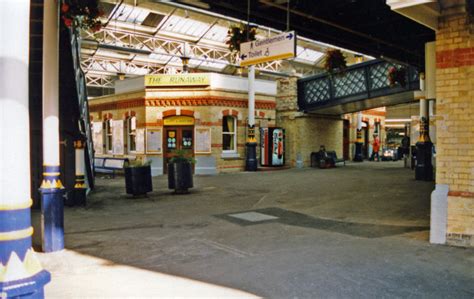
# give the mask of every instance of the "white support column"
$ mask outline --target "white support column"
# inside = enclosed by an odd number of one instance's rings
[[[251,65],[248,70],[248,119],[248,123],[249,127],[254,126],[255,124],[255,66]]]
[[[43,287],[50,279],[50,274],[43,270],[31,246],[31,238],[33,231],[30,220],[31,195],[30,190],[30,177],[29,110],[29,52],[30,0],[2,0],[0,6],[0,138],[3,142],[0,148],[0,283],[0,298],[20,297],[43,298]]]
[[[246,164],[245,169],[248,171],[256,171],[258,166],[257,165],[256,149],[255,124],[255,66],[251,65],[248,69],[248,129],[246,148]]]
[[[9,206],[29,206],[31,200],[29,179],[30,181],[29,112],[28,76],[29,50],[29,0],[15,1],[0,1],[0,72],[1,76],[0,85],[0,139],[3,143],[0,147],[0,207]],[[12,31],[12,23],[16,27]]]
[[[52,0],[46,0],[44,4],[43,27],[43,169],[43,179],[41,187],[42,213],[42,247],[44,252],[52,252],[62,250],[64,246],[63,193],[64,188],[60,179],[60,150],[59,119],[59,5],[58,1]]]
[[[357,117],[357,125],[356,138],[354,160],[356,162],[361,162],[363,161],[362,148],[362,112],[358,112]]]
[[[60,139],[59,134],[59,22],[58,13],[59,13],[57,1],[48,0],[44,2],[43,44],[43,134],[43,153],[44,165],[51,166],[60,166],[59,143]]]

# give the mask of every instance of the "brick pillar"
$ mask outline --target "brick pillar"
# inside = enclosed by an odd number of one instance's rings
[[[343,122],[340,116],[324,116],[298,111],[298,101],[297,77],[284,78],[279,79],[277,83],[276,110],[276,125],[284,128],[286,140],[285,151],[285,160],[288,165],[293,167],[310,166],[310,160],[311,152],[318,152],[321,144],[329,151],[336,151],[338,157],[342,157],[343,139],[342,135],[343,127]]]
[[[466,11],[466,0],[455,0],[445,2],[439,21],[439,29],[436,34],[436,75],[437,109],[436,113],[437,139],[437,158],[436,181],[437,185],[447,186],[447,221],[446,242],[453,245],[468,246],[474,246],[474,128],[472,120],[474,113],[474,28]]]

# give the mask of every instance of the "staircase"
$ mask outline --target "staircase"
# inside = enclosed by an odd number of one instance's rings
[[[86,85],[84,75],[80,67],[80,46],[78,36],[61,28],[60,33],[61,38],[60,47],[60,80],[59,84],[60,118],[60,127],[61,177],[62,182],[68,192],[72,190],[75,182],[75,150],[72,143],[83,135],[87,139],[85,148],[86,180],[90,189],[94,188],[93,153],[92,134],[90,126],[89,117]],[[30,152],[31,186],[34,208],[40,207],[40,195],[38,191],[42,181],[43,165],[43,135],[42,129],[43,125],[42,108],[43,97],[42,92],[43,62],[43,48],[43,0],[30,0],[30,52],[29,75],[29,100],[30,122]]]
[[[80,53],[81,49],[80,40],[80,34],[71,29],[69,32],[70,34],[70,41],[74,73],[77,95],[77,101],[79,112],[79,119],[78,123],[80,132],[86,139],[86,144],[84,152],[85,154],[86,180],[90,189],[94,188],[94,151],[92,130],[90,120],[88,104],[87,89],[85,76],[80,65]]]

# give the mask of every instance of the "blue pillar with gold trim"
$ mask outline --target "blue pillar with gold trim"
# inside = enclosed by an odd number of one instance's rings
[[[64,249],[64,236],[63,213],[64,201],[63,197],[64,189],[60,179],[59,126],[59,1],[44,1],[43,28],[43,61],[48,63],[43,63],[43,160],[44,164],[43,171],[43,180],[40,188],[42,208],[42,247],[44,252],[52,252]]]
[[[15,30],[2,30],[0,37],[0,45],[9,45],[2,48],[0,56],[0,74],[4,75],[0,81],[0,137],[5,143],[0,150],[0,268],[0,298],[44,298],[44,285],[50,281],[50,274],[42,268],[32,248],[32,239],[33,229],[31,225],[30,208],[32,204],[29,181],[31,177],[30,169],[28,91],[29,24],[30,0],[8,0],[0,2],[0,28],[9,28],[14,24]]]
[[[356,136],[355,149],[355,153],[353,161],[358,162],[362,162],[363,160],[362,147],[363,143],[362,136],[362,113],[358,111],[357,118],[357,127]]]
[[[250,65],[248,71],[248,127],[246,147],[246,156],[245,171],[257,171],[258,166],[256,154],[256,150],[257,144],[255,134],[255,65]]]
[[[40,189],[41,195],[42,234],[42,248],[44,252],[54,252],[64,249],[64,201],[63,197],[64,191],[60,178],[60,165],[56,166],[44,166],[43,173],[44,178]]]
[[[86,139],[85,136],[80,136],[82,137],[74,142],[75,150],[75,162],[76,166],[75,173],[74,198],[74,205],[78,205],[85,206],[86,204],[86,196],[87,186],[85,180],[85,164],[84,160],[85,158],[84,154],[85,142]]]

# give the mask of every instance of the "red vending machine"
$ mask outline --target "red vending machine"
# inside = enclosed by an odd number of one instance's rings
[[[283,128],[273,127],[269,128],[260,128],[260,162],[261,166],[284,166],[284,145],[285,133]]]

